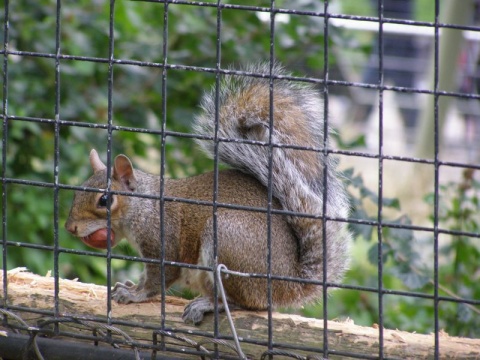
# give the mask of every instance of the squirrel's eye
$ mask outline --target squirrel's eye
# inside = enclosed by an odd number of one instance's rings
[[[105,193],[99,198],[98,203],[98,207],[107,207],[108,201],[109,203],[110,195],[110,194]]]

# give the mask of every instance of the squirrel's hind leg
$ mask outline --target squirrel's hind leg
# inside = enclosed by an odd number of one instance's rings
[[[182,317],[184,321],[188,323],[199,324],[203,319],[205,314],[214,312],[215,308],[213,294],[214,276],[213,272],[209,272],[201,270],[196,280],[196,288],[203,296],[197,298],[193,300],[186,306]],[[239,212],[232,214],[224,210],[219,210],[217,218],[217,231],[218,245],[217,250],[220,263],[224,263],[227,267],[231,265],[225,255],[231,252],[225,246],[231,238],[229,229],[232,222],[231,218]],[[214,236],[213,219],[206,221],[202,237],[202,243],[198,265],[214,268],[214,247],[213,240]],[[219,298],[218,303],[218,312],[223,312],[225,309],[225,305]],[[235,306],[229,301],[229,307]]]

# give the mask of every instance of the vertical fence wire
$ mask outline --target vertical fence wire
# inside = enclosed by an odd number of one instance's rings
[[[439,24],[440,4],[439,0],[435,0],[434,40],[434,86],[433,90],[434,102],[434,189],[433,240],[434,252],[434,311],[434,359],[440,359],[439,342],[439,261],[439,242],[438,244],[439,233],[438,229],[439,223],[439,157],[439,43],[440,28]]]
[[[166,142],[167,138],[166,134],[167,116],[167,82],[168,46],[169,2],[164,2],[163,15],[163,31],[162,36],[163,40],[162,49],[162,68],[161,89],[162,93],[161,104],[161,119],[160,166],[160,187],[159,191],[160,201],[160,229],[161,259],[161,330],[165,331],[166,313],[166,285],[165,270],[166,266],[165,261],[166,238],[165,237],[165,197],[165,179],[166,171],[165,167],[166,147]],[[166,344],[163,340],[161,344],[164,350]]]
[[[54,249],[54,262],[53,266],[54,270],[54,316],[59,318],[59,277],[59,258],[60,254],[59,249],[59,178],[60,156],[60,91],[61,87],[60,74],[60,67],[61,39],[60,35],[61,29],[61,0],[57,0],[56,7],[56,18],[55,41],[55,103],[54,110],[55,114],[54,133],[54,194],[53,203]],[[55,332],[58,333],[58,323],[55,323]]]
[[[6,170],[8,127],[8,68],[9,36],[9,0],[5,0],[4,5],[4,27],[3,50],[3,67],[2,72],[3,88],[2,111],[2,164],[1,168],[2,174],[2,266],[3,274],[7,274],[7,259],[8,255],[7,242],[7,175]],[[3,307],[8,309],[8,283],[7,276],[3,276]],[[4,319],[6,318],[4,314]]]
[[[271,224],[272,220],[273,182],[273,159],[274,145],[278,145],[273,143],[274,123],[274,103],[275,91],[273,74],[274,76],[275,58],[275,18],[276,14],[275,5],[275,0],[270,0],[270,33],[269,56],[269,116],[268,149],[268,154],[267,199],[267,258],[267,287],[268,319],[268,350],[273,350],[273,321],[272,308],[273,304],[272,297],[272,268],[271,264],[272,260],[272,228]],[[270,360],[273,355],[269,355]]]
[[[378,63],[379,70],[378,71],[378,94],[379,92],[378,107],[379,112],[378,119],[379,124],[378,143],[378,200],[377,204],[378,208],[377,214],[378,220],[377,232],[378,240],[378,322],[379,339],[378,346],[378,355],[380,359],[384,359],[384,323],[383,302],[384,298],[383,271],[383,210],[383,136],[384,84],[384,43],[383,20],[384,13],[383,0],[378,0],[378,52],[379,56]]]
[[[107,186],[106,192],[110,194],[109,198],[111,198],[111,193],[112,162],[112,146],[113,124],[113,96],[114,66],[114,44],[115,28],[114,24],[115,14],[115,0],[110,0],[109,13],[109,28],[108,39],[109,43],[108,50],[108,64],[107,95],[107,162],[106,166]],[[111,297],[112,287],[112,230],[111,226],[112,222],[111,215],[111,211],[112,201],[107,201],[107,255],[106,262],[107,284],[107,322],[110,326],[112,322],[112,301]]]
[[[329,76],[329,48],[328,44],[329,32],[329,0],[324,0],[324,32],[323,59],[324,63],[323,92],[323,99],[324,107],[323,116],[324,124],[323,153],[323,157],[325,160],[323,166],[323,197],[322,220],[323,225],[322,230],[322,236],[323,258],[327,259],[329,255],[327,252],[327,228],[329,225],[327,220],[328,186],[328,163],[327,159],[329,155],[328,151],[329,135],[329,88],[328,84]],[[328,358],[329,352],[328,329],[328,288],[327,284],[328,274],[327,261],[323,261],[322,267],[323,279],[322,277],[323,287],[323,310],[323,356]]]
[[[214,311],[214,326],[213,333],[216,340],[219,336],[219,317],[218,280],[215,272],[219,264],[218,259],[218,201],[219,163],[219,149],[220,143],[218,134],[219,130],[220,112],[220,88],[222,79],[221,68],[221,64],[222,58],[221,54],[222,46],[222,0],[217,0],[216,7],[216,44],[215,53],[216,57],[215,72],[215,112],[214,144],[214,163],[212,205],[213,246],[213,264],[212,268],[213,276],[213,289]],[[218,355],[218,347],[215,345],[215,354]],[[224,306],[228,306],[226,303]]]

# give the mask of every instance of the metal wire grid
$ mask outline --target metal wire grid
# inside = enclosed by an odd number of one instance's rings
[[[435,19],[434,23],[384,18],[382,0],[378,4],[378,17],[352,16],[329,13],[329,1],[324,2],[324,12],[311,12],[277,8],[272,0],[269,8],[263,7],[189,1],[178,1],[144,0],[164,7],[162,62],[158,63],[114,58],[114,0],[110,0],[109,39],[108,59],[61,54],[60,29],[61,0],[56,1],[56,37],[55,54],[13,50],[9,49],[9,0],[5,0],[4,15],[3,63],[3,88],[2,111],[3,126],[2,149],[2,245],[3,272],[6,272],[8,248],[12,246],[21,246],[34,249],[52,251],[54,255],[55,301],[53,312],[10,306],[7,299],[8,289],[7,281],[3,281],[3,309],[37,312],[54,317],[54,333],[60,334],[59,324],[63,318],[59,311],[59,255],[65,253],[106,258],[108,284],[111,284],[111,260],[118,259],[155,263],[161,266],[179,266],[163,259],[153,260],[113,254],[109,245],[106,254],[64,248],[60,246],[58,218],[59,214],[58,197],[59,190],[86,190],[78,186],[71,186],[60,183],[58,179],[60,158],[59,145],[61,127],[72,126],[105,129],[107,133],[107,168],[109,177],[112,161],[112,134],[117,131],[126,131],[159,135],[162,139],[161,176],[165,176],[165,140],[169,137],[203,138],[197,135],[180,133],[167,130],[166,123],[167,98],[166,89],[169,69],[215,73],[217,87],[222,76],[228,73],[247,76],[263,76],[244,72],[228,70],[221,64],[222,9],[234,9],[240,11],[257,11],[270,13],[270,72],[275,59],[275,17],[279,14],[293,14],[319,17],[324,19],[325,38],[328,37],[329,19],[334,18],[378,22],[379,46],[379,79],[376,85],[329,79],[328,42],[324,41],[324,78],[312,78],[287,76],[283,79],[319,84],[323,90],[326,120],[329,110],[329,86],[336,85],[377,89],[379,94],[378,104],[380,132],[377,154],[369,154],[362,152],[330,149],[326,137],[323,149],[313,149],[296,146],[291,148],[322,152],[326,155],[356,156],[377,159],[379,164],[378,181],[378,221],[368,221],[360,219],[335,219],[322,216],[323,221],[344,221],[376,227],[378,235],[378,254],[382,253],[382,229],[390,227],[431,232],[434,237],[434,296],[411,291],[393,291],[385,288],[382,279],[383,268],[381,254],[378,259],[378,287],[355,286],[327,283],[325,278],[319,281],[289,278],[272,275],[269,268],[268,275],[253,275],[267,278],[269,303],[271,304],[271,280],[286,280],[312,283],[320,285],[368,292],[377,293],[379,307],[378,354],[372,356],[350,353],[343,353],[330,349],[327,336],[328,298],[324,290],[324,315],[323,347],[319,349],[275,343],[272,331],[272,313],[270,305],[268,314],[269,330],[267,343],[253,339],[244,341],[266,345],[271,354],[278,345],[293,349],[300,349],[322,353],[324,357],[335,354],[357,358],[385,358],[383,334],[383,300],[385,294],[421,298],[432,300],[434,308],[435,359],[440,358],[439,341],[439,302],[444,301],[480,305],[480,300],[460,299],[439,295],[438,270],[438,238],[440,234],[461,235],[479,238],[479,233],[455,231],[440,228],[438,223],[439,169],[446,166],[463,168],[480,169],[480,165],[440,161],[439,155],[438,106],[439,98],[445,96],[470,99],[480,99],[480,95],[441,91],[438,87],[438,62],[439,32],[441,28],[478,31],[478,27],[439,23],[440,0],[435,0]],[[433,160],[383,155],[383,93],[387,90],[400,92],[428,94],[435,97],[435,155]],[[434,227],[394,224],[383,220],[382,202],[383,194],[383,163],[385,159],[434,165],[435,171]],[[435,31],[434,42],[435,84],[433,90],[389,86],[383,83],[383,26],[387,23],[403,24],[432,27]],[[113,123],[113,68],[119,64],[162,68],[162,102],[161,106],[162,122],[160,130],[119,126]],[[216,68],[207,68],[181,65],[168,63],[168,7],[177,4],[216,8],[217,15]],[[108,64],[108,124],[91,124],[75,121],[61,120],[60,97],[61,61],[82,61]],[[55,119],[19,116],[8,113],[8,97],[16,94],[9,93],[8,78],[9,59],[11,55],[51,58],[55,59]],[[55,133],[54,182],[33,181],[7,177],[6,164],[9,122],[15,120],[50,124],[54,125]],[[7,193],[9,183],[50,188],[54,189],[54,246],[12,242],[7,239]],[[180,201],[213,207],[214,224],[216,220],[216,209],[220,207],[265,212],[269,218],[275,214],[310,216],[281,210],[250,208],[217,202],[216,191],[211,202],[202,202],[164,196],[163,181],[160,193],[161,214],[163,213],[165,201]],[[111,317],[111,300],[108,300],[107,326],[119,324],[131,326],[142,326],[137,323],[118,321]],[[215,325],[213,335],[200,332],[197,334],[218,339],[231,339],[218,331],[218,312],[215,312]],[[165,291],[162,291],[161,332],[173,331],[165,326]],[[270,102],[271,107],[275,92],[273,81],[275,77],[270,73]],[[218,183],[218,159],[215,155],[215,191]],[[183,267],[212,271],[212,269],[182,263]],[[153,197],[149,195],[112,192],[126,196]],[[216,155],[219,142],[233,140],[219,138],[215,132]],[[268,146],[270,150],[281,145],[268,142],[258,146]],[[164,227],[162,222],[161,233],[162,249],[165,245]],[[271,250],[271,234],[269,230],[268,247]],[[175,329],[176,334],[188,333]],[[269,186],[269,200],[273,196]],[[166,281],[163,277],[162,284],[164,290]],[[324,275],[328,271],[324,263]],[[99,189],[86,189],[90,191],[99,191]]]

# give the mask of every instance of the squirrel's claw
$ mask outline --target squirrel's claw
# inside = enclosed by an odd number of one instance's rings
[[[186,323],[191,323],[196,325],[202,322],[204,317],[205,313],[214,312],[215,308],[213,301],[207,297],[200,297],[191,301],[185,308],[183,313],[182,318]],[[219,302],[218,305],[218,311],[220,312],[224,311],[225,308],[223,304]]]
[[[126,280],[124,283],[118,282],[114,285],[114,287],[112,291],[114,292],[119,288],[131,288],[135,286],[135,283],[129,280]]]
[[[128,280],[124,283],[117,282],[114,287],[111,294],[113,300],[120,304],[138,303],[144,301],[147,297],[147,293],[143,289],[139,289],[132,281]]]

